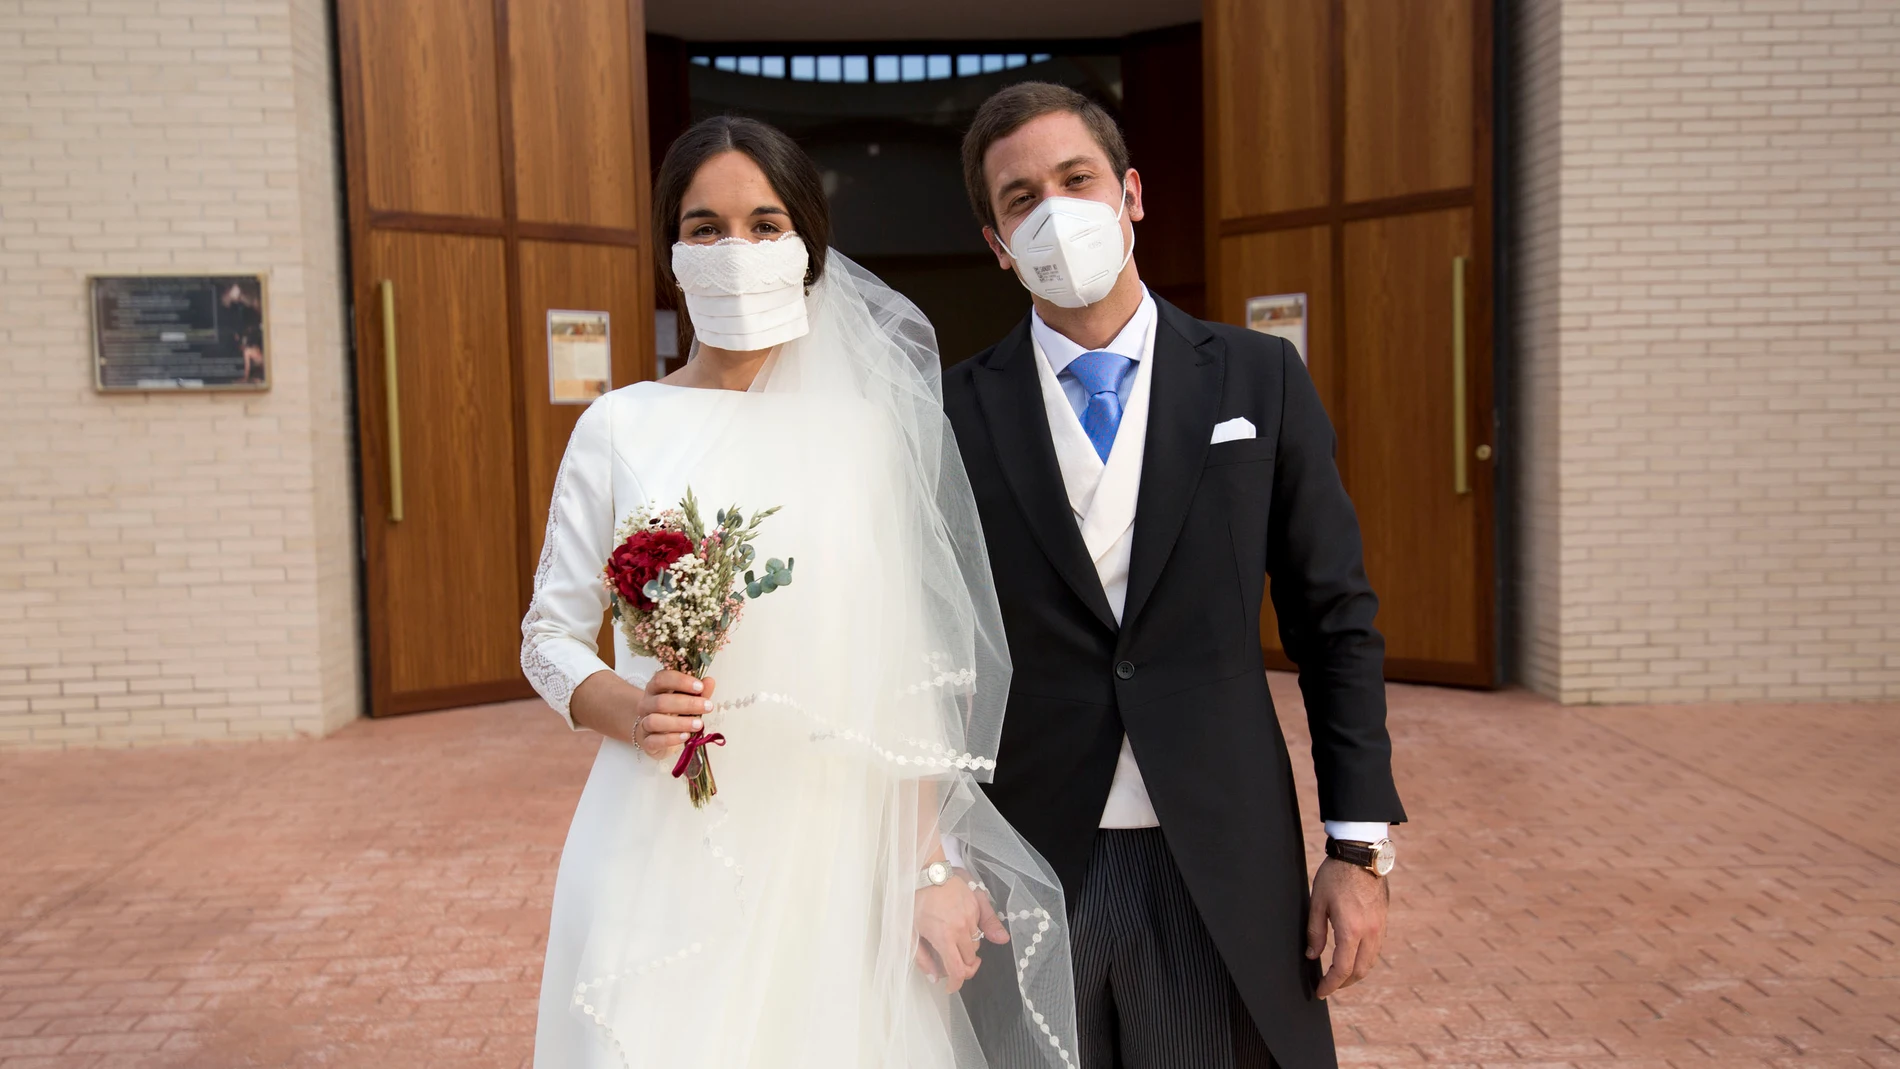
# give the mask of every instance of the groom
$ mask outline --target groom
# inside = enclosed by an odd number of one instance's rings
[[[988,245],[1031,291],[1034,309],[1006,338],[946,373],[945,403],[978,503],[1015,669],[991,799],[1060,876],[1069,910],[1084,1069],[1316,1069],[1337,1064],[1324,997],[1368,974],[1384,935],[1392,854],[1386,825],[1405,819],[1391,774],[1375,599],[1363,570],[1357,520],[1333,463],[1334,434],[1298,354],[1285,340],[1191,317],[1146,291],[1132,255],[1134,223],[1143,219],[1141,183],[1114,120],[1088,99],[1061,86],[1026,82],[1000,91],[981,107],[962,145],[965,182]],[[1268,578],[1285,648],[1300,668],[1329,853],[1308,890],[1293,772],[1265,678],[1258,632],[1263,584]],[[1014,995],[1009,946],[986,946],[975,1006]],[[1334,952],[1320,976],[1328,926]]]

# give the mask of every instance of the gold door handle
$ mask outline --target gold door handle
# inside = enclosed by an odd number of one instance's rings
[[[388,452],[389,518],[391,522],[401,522],[404,517],[404,504],[397,337],[394,288],[393,280],[385,279],[379,281],[381,297],[384,353],[385,401],[387,425]]]
[[[1453,258],[1452,273],[1453,423],[1454,491],[1458,496],[1470,493],[1468,462],[1466,415],[1466,352],[1465,281],[1466,257],[1458,256]]]

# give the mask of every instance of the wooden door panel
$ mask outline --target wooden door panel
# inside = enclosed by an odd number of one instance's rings
[[[1142,182],[1145,216],[1137,228],[1142,282],[1156,294],[1195,316],[1206,315],[1206,267],[1203,156],[1204,124],[1192,120],[1202,112],[1202,43],[1199,25],[1190,25],[1129,36],[1122,43],[1123,106],[1120,119],[1127,145]]]
[[[378,492],[381,500],[365,503],[381,532],[372,544],[386,653],[384,682],[392,712],[428,693],[512,684],[519,677],[520,547],[515,479],[514,388],[508,340],[505,246],[502,239],[386,230],[373,235],[369,261],[376,276],[394,282],[404,515],[400,522],[388,521],[387,449],[365,450],[366,497]],[[389,401],[379,388],[366,402],[365,423],[384,416]],[[379,372],[385,358],[379,329],[364,350]],[[366,374],[361,381],[381,384],[381,374]]]
[[[1496,682],[1491,441],[1491,123],[1491,0],[1301,0],[1297,3],[1204,0],[1210,315],[1243,324],[1247,296],[1307,292],[1310,372],[1339,436],[1337,463],[1357,510],[1387,646],[1386,674],[1391,679],[1487,686]],[[1452,394],[1452,261],[1465,255],[1465,407],[1460,411]],[[1466,429],[1468,493],[1454,487],[1453,426]],[[1262,644],[1270,663],[1283,663],[1271,607],[1263,614]]]
[[[1364,528],[1367,571],[1382,603],[1379,621],[1391,662],[1442,665],[1452,677],[1461,665],[1474,677],[1489,663],[1480,591],[1488,590],[1479,555],[1488,484],[1479,493],[1475,483],[1488,476],[1488,465],[1469,464],[1473,490],[1459,494],[1454,484],[1454,379],[1453,328],[1454,258],[1471,255],[1472,213],[1459,209],[1349,223],[1345,228],[1344,287],[1352,309],[1341,376],[1344,423],[1351,435],[1340,456],[1342,472]],[[1448,681],[1489,682],[1483,677]]]
[[[1350,202],[1466,187],[1473,184],[1473,0],[1344,0],[1344,198]]]
[[[546,309],[605,310],[611,315],[615,386],[651,374],[653,272],[637,226],[649,198],[643,14],[641,0],[336,0],[352,276],[357,310],[357,387],[363,485],[366,629],[374,716],[528,696],[532,691],[518,669],[519,631],[556,467],[579,408],[555,407],[548,400]],[[380,284],[393,281],[404,516],[394,521]]]
[[[1307,351],[1308,367],[1320,396],[1335,417],[1332,388],[1335,359],[1332,346],[1333,277],[1330,230],[1325,225],[1294,230],[1268,231],[1220,239],[1221,307],[1212,310],[1217,319],[1231,323],[1244,323],[1246,302],[1250,297],[1302,292],[1308,295]]]
[[[653,336],[651,305],[642,300],[639,279],[644,250],[631,247],[523,241],[520,246],[522,391],[527,444],[530,562],[538,561],[554,479],[574,425],[586,406],[550,403],[546,317],[550,309],[608,311],[615,388],[652,377],[652,346],[643,342]]]
[[[512,120],[518,215],[523,220],[630,229],[638,227],[635,152],[634,48],[627,5],[596,0],[518,0],[511,7],[510,31]],[[644,71],[637,73],[637,82],[644,84]]]
[[[1204,0],[1204,20],[1209,167],[1215,192],[1211,207],[1225,220],[1326,205],[1330,185],[1328,111],[1329,0]]]
[[[1270,231],[1220,239],[1221,308],[1213,309],[1218,319],[1232,323],[1245,322],[1245,304],[1248,297],[1299,292],[1308,294],[1308,365],[1323,402],[1334,412],[1330,388],[1334,361],[1332,343],[1333,278],[1330,227],[1320,226],[1296,230]],[[1262,644],[1272,667],[1290,667],[1279,642],[1277,620],[1270,599],[1263,601],[1261,624]]]
[[[401,0],[397,2],[359,2],[342,4],[345,16],[339,23],[353,39],[346,44],[346,79],[352,66],[360,83],[361,149],[358,155],[367,186],[370,210],[497,218],[503,213],[499,141],[494,7],[490,0]]]

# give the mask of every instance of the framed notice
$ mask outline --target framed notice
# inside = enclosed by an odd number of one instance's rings
[[[609,313],[602,311],[550,310],[547,314],[548,358],[550,381],[550,401],[555,404],[587,404],[611,390],[611,351]]]
[[[1250,329],[1289,340],[1293,344],[1303,363],[1307,363],[1307,293],[1295,293],[1248,298],[1246,305],[1246,325]]]
[[[95,387],[102,391],[217,390],[263,390],[269,388],[268,327],[264,275],[154,275],[90,276]]]

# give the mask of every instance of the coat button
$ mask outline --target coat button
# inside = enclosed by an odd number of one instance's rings
[[[1135,666],[1131,661],[1123,660],[1118,663],[1115,668],[1115,673],[1117,677],[1123,680],[1128,680],[1133,678],[1137,672]]]

